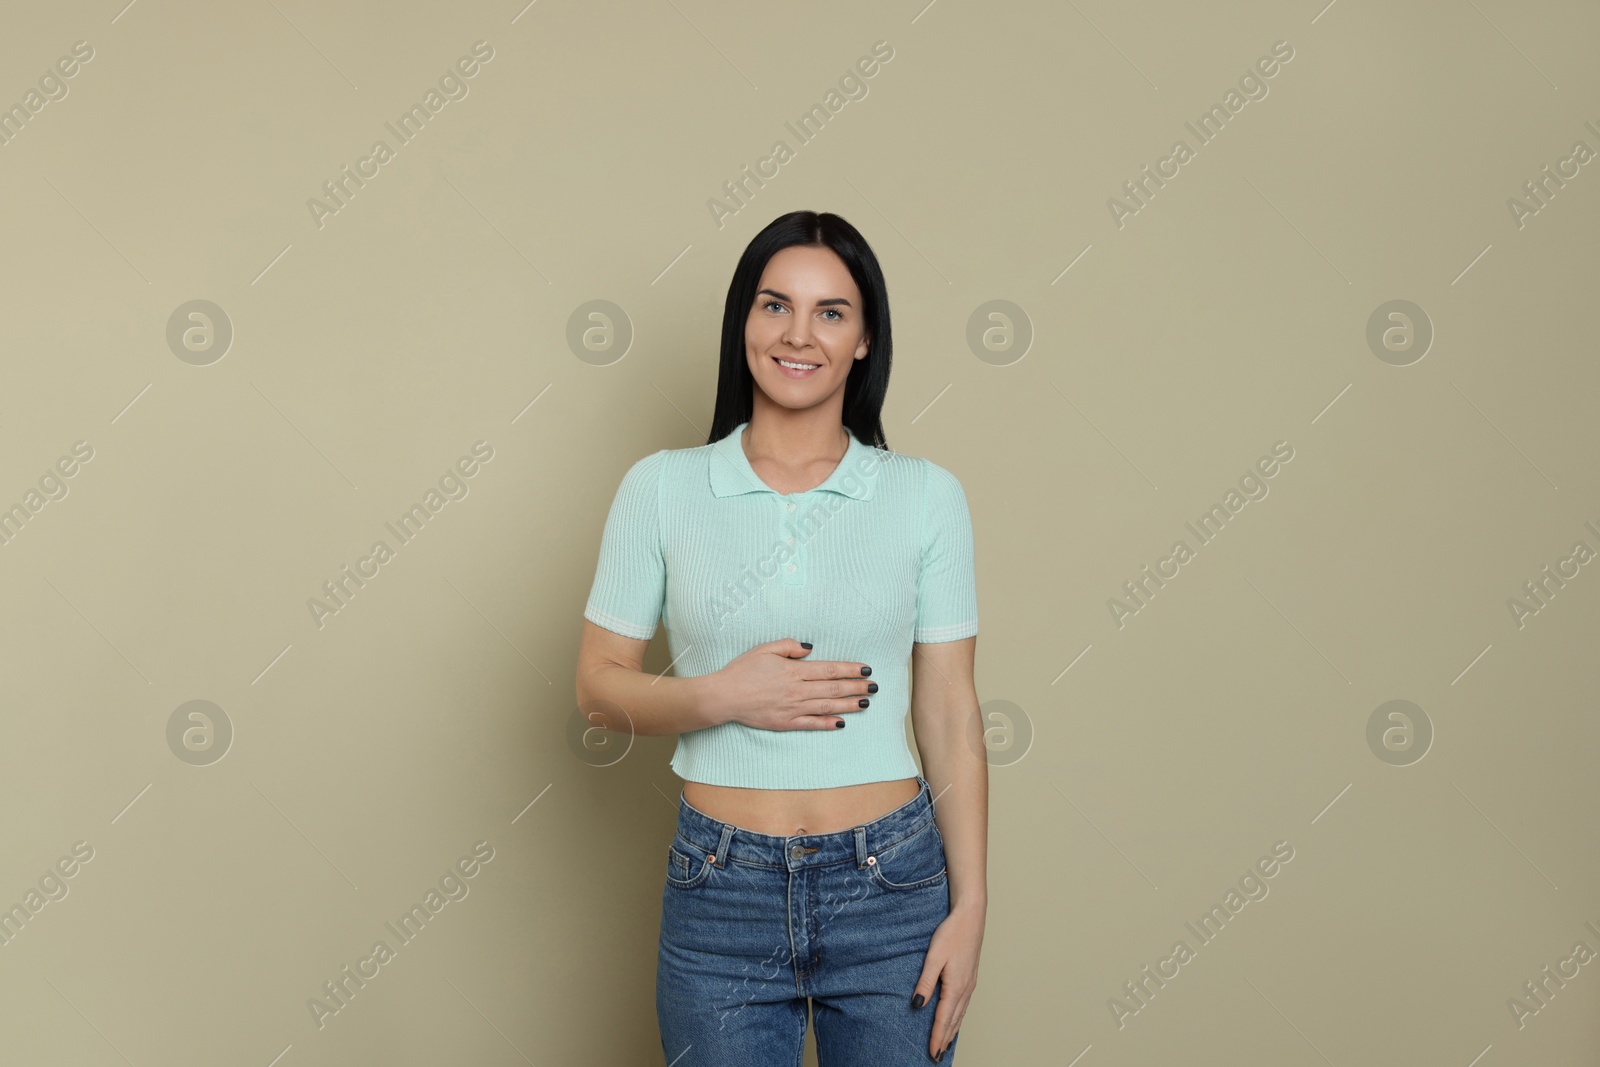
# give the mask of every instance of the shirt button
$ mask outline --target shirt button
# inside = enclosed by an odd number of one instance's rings
[[[792,511],[796,510],[796,504],[791,501],[787,505],[787,510]]]
[[[791,536],[786,539],[786,543],[789,545],[793,545],[795,542],[795,537]]]
[[[787,566],[787,570],[792,573],[796,571],[797,567],[796,563],[788,563]]]

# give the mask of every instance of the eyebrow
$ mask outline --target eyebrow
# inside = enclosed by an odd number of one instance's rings
[[[817,302],[817,306],[829,306],[836,305],[851,306],[849,299],[839,297],[822,299]],[[757,295],[769,294],[787,303],[795,303],[792,297],[773,289],[764,288],[758,291]]]

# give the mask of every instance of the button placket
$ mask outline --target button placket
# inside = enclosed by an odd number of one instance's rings
[[[795,499],[783,498],[784,508],[780,513],[779,530],[779,537],[782,543],[790,549],[789,559],[779,567],[782,584],[788,586],[802,586],[805,581],[805,555],[804,546],[799,543],[792,530],[797,525],[798,507]]]

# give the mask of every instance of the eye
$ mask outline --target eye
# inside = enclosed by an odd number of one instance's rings
[[[763,304],[763,309],[770,309],[774,307],[783,308],[783,305],[777,301],[773,300],[769,300]]]
[[[835,308],[829,308],[825,309],[826,312],[837,316],[839,317],[833,321],[837,321],[843,317],[841,313]]]

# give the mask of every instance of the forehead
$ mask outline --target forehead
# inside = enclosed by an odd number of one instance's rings
[[[800,302],[843,296],[858,306],[860,294],[852,276],[843,261],[830,248],[810,246],[789,246],[774,254],[764,268],[758,287],[775,289]]]

